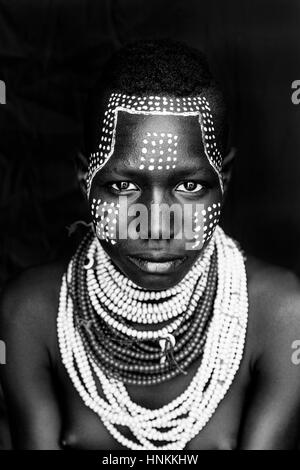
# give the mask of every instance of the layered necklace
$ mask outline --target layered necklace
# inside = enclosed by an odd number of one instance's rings
[[[163,291],[148,291],[136,285],[118,271],[92,232],[85,237],[69,264],[62,281],[57,324],[59,345],[63,362],[75,387],[86,405],[97,413],[108,430],[122,445],[131,449],[146,449],[181,450],[205,426],[230,386],[241,361],[246,333],[248,308],[247,282],[243,255],[234,241],[225,235],[221,228],[217,227],[213,236],[190,271],[177,286]],[[198,369],[185,391],[167,405],[153,410],[140,406],[132,401],[126,389],[126,384],[143,385],[149,386],[167,381],[179,374],[186,374],[189,366],[196,360],[200,362]],[[127,437],[120,431],[120,425],[128,428],[132,437]]]

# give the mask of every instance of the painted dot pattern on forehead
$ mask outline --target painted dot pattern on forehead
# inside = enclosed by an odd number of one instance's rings
[[[91,211],[95,227],[97,237],[102,240],[104,240],[112,244],[116,244],[117,230],[117,224],[119,213],[119,204],[113,202],[109,203],[105,201],[102,203],[101,199],[93,198],[91,205]]]
[[[177,154],[178,136],[168,132],[147,132],[143,138],[142,143],[139,168],[141,170],[147,170],[151,171],[156,170],[168,170],[176,168]]]
[[[221,208],[221,203],[214,203],[203,209],[201,215],[196,211],[194,214],[194,223],[195,227],[194,231],[195,233],[194,238],[195,242],[191,249],[201,249],[204,244],[211,238],[220,218]]]
[[[223,191],[223,185],[221,173],[222,163],[222,156],[217,146],[214,123],[209,103],[205,96],[183,97],[174,98],[159,96],[141,96],[127,95],[119,93],[112,93],[109,99],[107,107],[99,134],[99,145],[95,152],[91,153],[89,161],[89,166],[87,178],[87,190],[89,195],[92,182],[95,175],[106,163],[113,154],[115,143],[118,112],[122,111],[134,114],[157,115],[198,116],[201,129],[205,153],[209,162],[216,172],[219,178],[222,191]],[[157,167],[163,165],[158,165],[158,160]]]

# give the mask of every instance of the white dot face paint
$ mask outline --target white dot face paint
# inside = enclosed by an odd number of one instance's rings
[[[155,170],[162,171],[176,168],[178,135],[171,133],[147,132],[145,137],[142,140],[142,145],[140,153],[140,160],[139,169],[145,171],[153,171]],[[145,155],[151,155],[150,164],[145,164],[146,160]]]
[[[87,180],[87,189],[89,194],[92,182],[95,175],[106,163],[113,154],[115,145],[116,129],[119,111],[127,112],[131,114],[156,115],[197,116],[199,120],[206,157],[219,178],[221,189],[223,192],[223,185],[221,173],[222,161],[222,157],[220,152],[217,147],[213,118],[207,98],[203,96],[172,98],[160,96],[147,96],[139,97],[127,95],[119,93],[112,93],[109,99],[107,108],[104,114],[104,118],[101,132],[99,138],[99,144],[97,150],[90,155],[89,166]],[[154,132],[143,137],[141,152],[140,170],[153,171],[157,168],[159,171],[168,170],[176,167],[177,149],[177,142],[174,134]],[[149,152],[154,160],[147,166],[141,157]],[[171,157],[171,160],[164,161],[167,156]]]
[[[202,209],[201,214],[196,211],[194,214],[194,244],[192,245],[192,249],[201,249],[206,242],[211,238],[220,218],[221,208],[221,203],[217,202]]]
[[[96,232],[98,239],[107,241],[112,244],[116,244],[117,232],[117,224],[119,213],[119,204],[113,202],[109,203],[105,201],[103,202],[99,199],[93,198],[91,206],[91,210]]]
[[[91,210],[97,238],[100,240],[104,240],[113,245],[116,243],[120,209],[124,211],[125,207],[121,207],[119,203],[110,202],[110,203],[94,198],[91,204]],[[221,203],[217,202],[207,206],[200,204],[201,209],[197,208],[195,212],[190,212],[189,218],[193,213],[193,224],[192,228],[193,238],[192,243],[188,243],[187,249],[201,249],[206,242],[211,238],[216,227],[219,221],[221,208]],[[179,229],[174,232],[182,233]],[[140,204],[137,212],[140,212]],[[148,220],[148,214],[145,219]],[[125,216],[125,220],[127,220],[127,216]]]

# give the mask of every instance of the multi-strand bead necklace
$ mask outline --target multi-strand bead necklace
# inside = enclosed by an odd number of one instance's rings
[[[149,292],[135,285],[115,268],[96,238],[90,235],[84,239],[70,263],[62,282],[58,318],[58,336],[62,359],[75,387],[88,407],[96,412],[112,435],[124,446],[133,449],[182,449],[205,425],[226,393],[239,366],[242,357],[247,324],[248,303],[247,298],[247,283],[243,256],[236,244],[218,227],[210,242],[186,277],[176,287],[163,291]],[[148,409],[135,404],[129,397],[125,384],[151,385],[165,381],[185,371],[197,358],[201,358],[200,366],[185,392],[167,405],[155,410]],[[128,426],[134,438],[126,438],[119,430],[118,425]],[[100,380],[103,396],[99,394],[96,383]]]
[[[71,276],[69,290],[76,312],[74,318],[86,348],[95,358],[98,365],[109,375],[120,379],[125,383],[149,385],[162,382],[184,371],[201,354],[215,293],[217,272],[216,265],[216,256],[213,242],[208,246],[203,255],[189,274],[176,288],[158,292],[147,292],[132,284],[115,268],[95,238],[90,241],[88,236],[77,251],[70,266]],[[144,312],[148,327],[146,331],[136,330],[133,326],[133,321],[137,327],[140,317],[134,313],[138,309]],[[132,313],[128,307],[128,299],[131,300]],[[129,312],[127,318],[123,315],[125,311]],[[159,323],[167,326],[159,328]],[[85,265],[86,257],[90,261]],[[152,326],[157,329],[148,330]],[[119,292],[123,294],[120,299]]]

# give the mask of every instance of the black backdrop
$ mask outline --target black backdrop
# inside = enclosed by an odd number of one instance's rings
[[[269,261],[286,266],[300,273],[300,210],[300,137],[299,128],[300,106],[293,105],[291,99],[291,83],[300,78],[300,0],[102,0],[0,0],[0,78],[7,83],[7,105],[0,105],[0,189],[0,288],[4,281],[26,267],[52,260],[68,246],[65,226],[78,219],[86,218],[86,206],[78,188],[73,158],[80,149],[82,137],[82,106],[95,75],[110,53],[129,40],[150,37],[173,37],[205,50],[209,56],[214,69],[226,92],[231,106],[235,144],[239,151],[223,222],[229,232],[240,240],[245,249]],[[8,445],[5,435],[0,432],[0,448]]]

